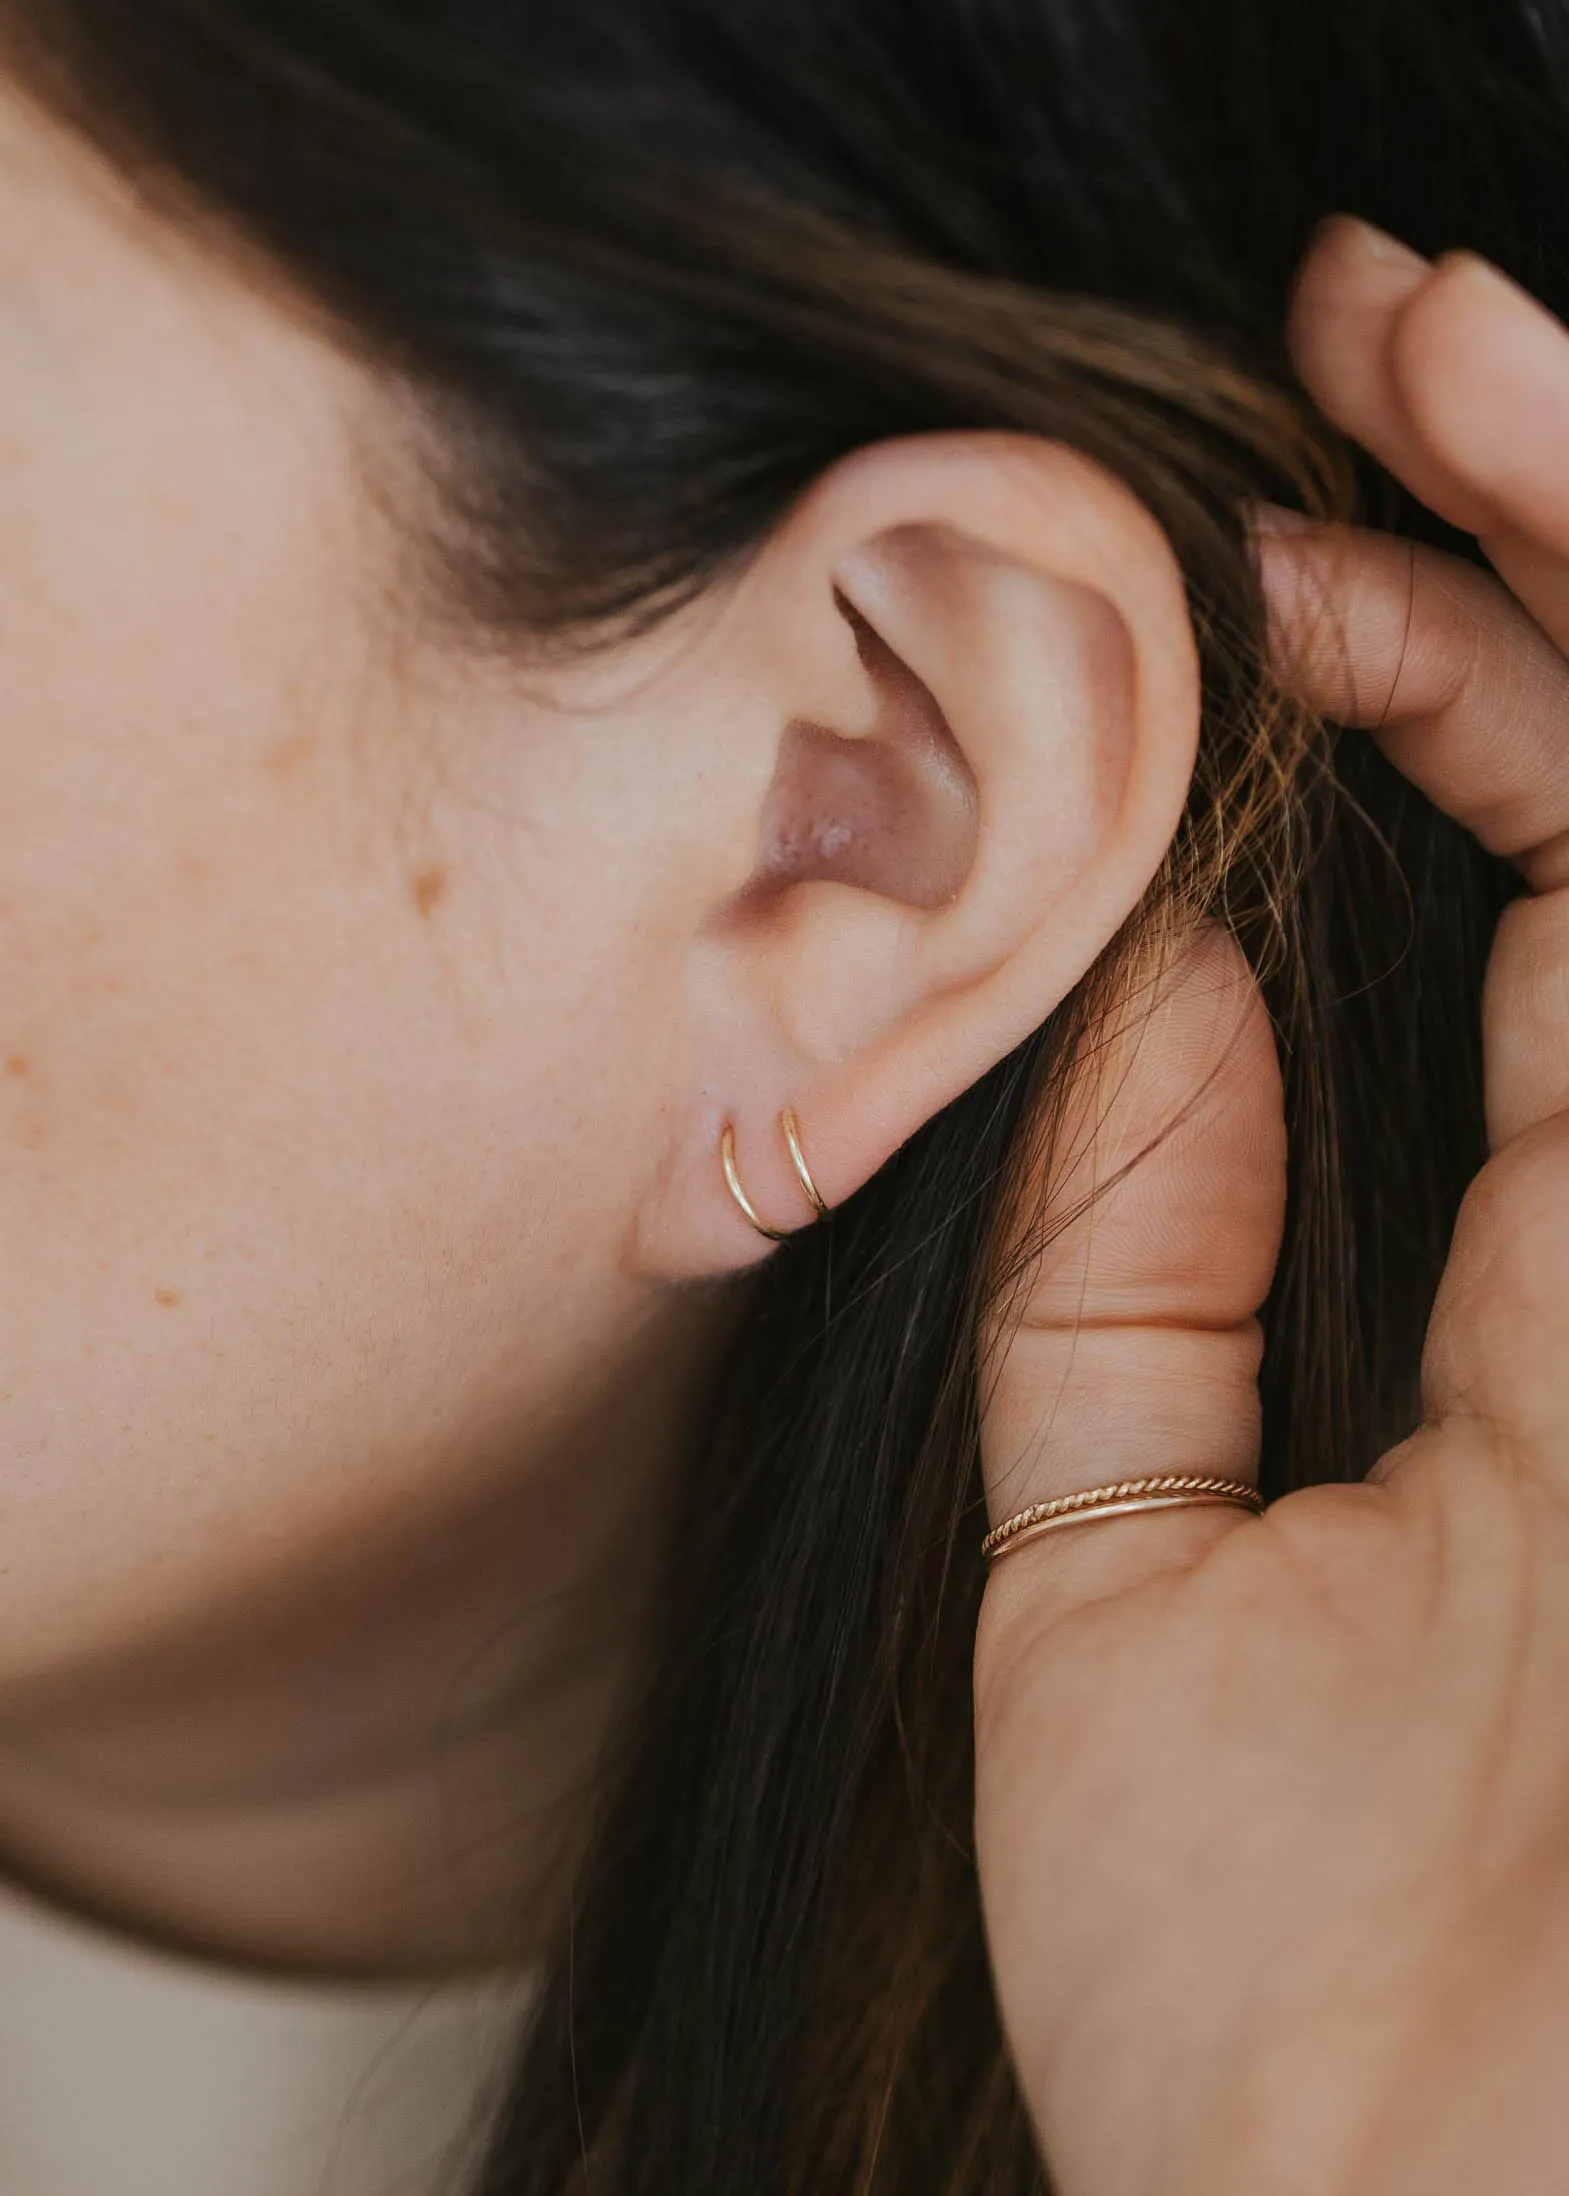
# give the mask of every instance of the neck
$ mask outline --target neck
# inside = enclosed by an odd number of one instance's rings
[[[668,1308],[545,1429],[508,1431],[432,1480],[444,1491],[435,1511],[389,1525],[381,1542],[299,1556],[190,1631],[0,1713],[0,1856],[18,1881],[105,1924],[223,1962],[302,1974],[378,1977],[502,1969],[532,1962],[556,1932],[569,1880],[592,1825],[599,1762],[618,1717],[647,1680],[674,1500],[734,1306],[694,1297]]]

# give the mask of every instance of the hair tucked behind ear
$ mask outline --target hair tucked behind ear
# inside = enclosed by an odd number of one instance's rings
[[[1287,1246],[1267,1317],[1265,1486],[1360,1470],[1413,1420],[1421,1333],[1459,1194],[1483,1154],[1476,1011],[1483,954],[1507,881],[1360,742],[1338,742],[1271,692],[1242,512],[1256,494],[1347,510],[1352,475],[1296,398],[1279,339],[1287,279],[1313,218],[1346,204],[1429,248],[1471,244],[1561,307],[1569,301],[1569,219],[1562,193],[1569,16],[1513,0],[770,0],[0,0],[19,64],[38,90],[173,206],[268,254],[352,346],[407,391],[430,494],[419,501],[422,612],[492,644],[588,643],[648,625],[737,570],[798,493],[844,453],[888,434],[989,425],[1066,439],[1114,469],[1160,517],[1186,569],[1206,688],[1203,748],[1183,829],[1139,919],[1053,1021],[905,1146],[830,1222],[783,1245],[755,1280],[691,1483],[650,1698],[607,1758],[602,1826],[483,2185],[488,2196],[1020,2195],[1040,2182],[993,2014],[970,1855],[969,1656],[979,1594],[978,1335],[1009,1277],[996,1251],[1082,1044],[1149,938],[1209,913],[1232,924],[1266,984],[1285,1064],[1294,1162]],[[1374,516],[1455,544],[1367,471]]]

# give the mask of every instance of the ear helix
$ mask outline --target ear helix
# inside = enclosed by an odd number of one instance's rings
[[[735,1138],[733,1124],[726,1122],[720,1138],[720,1157],[726,1184],[736,1204],[749,1223],[759,1234],[772,1241],[784,1241],[792,1231],[772,1229],[763,1222],[741,1184],[735,1158]],[[830,1209],[817,1190],[801,1147],[796,1117],[791,1107],[784,1107],[778,1117],[794,1170],[817,1219],[828,1217]]]

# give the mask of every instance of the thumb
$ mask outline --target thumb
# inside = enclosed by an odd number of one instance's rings
[[[1256,1314],[1272,1283],[1285,1211],[1286,1143],[1281,1077],[1268,1012],[1241,949],[1226,931],[1208,924],[1162,966],[1150,962],[1077,1059],[1061,1119],[1023,1205],[1032,1212],[1034,1248],[1016,1239],[1009,1263],[1019,1274],[987,1337],[980,1447],[992,1524],[1040,1502],[1108,1483],[1177,1473],[1257,1481],[1260,1410],[1257,1377],[1263,1339]],[[1017,1615],[1031,1638],[1069,1609],[1195,1560],[1248,1513],[1218,1504],[1091,1519],[1031,1540],[995,1560],[983,1615],[990,1660]]]

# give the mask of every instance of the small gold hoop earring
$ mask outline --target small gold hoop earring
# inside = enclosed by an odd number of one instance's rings
[[[786,1241],[792,1231],[771,1229],[760,1217],[740,1181],[735,1155],[734,1125],[726,1122],[720,1138],[720,1157],[726,1184],[737,1206],[752,1227],[769,1241]],[[801,1147],[798,1126],[793,1109],[784,1108],[779,1118],[794,1170],[817,1218],[827,1217],[830,1209],[817,1189]]]
[[[733,1125],[726,1123],[720,1142],[720,1155],[726,1183],[735,1202],[746,1219],[759,1234],[773,1241],[787,1240],[785,1232],[772,1229],[764,1223],[753,1206],[739,1179],[735,1158]]]
[[[785,1106],[780,1115],[781,1125],[797,1177],[818,1219],[828,1217],[830,1209],[819,1193],[811,1174],[801,1147],[797,1120],[792,1108]]]

